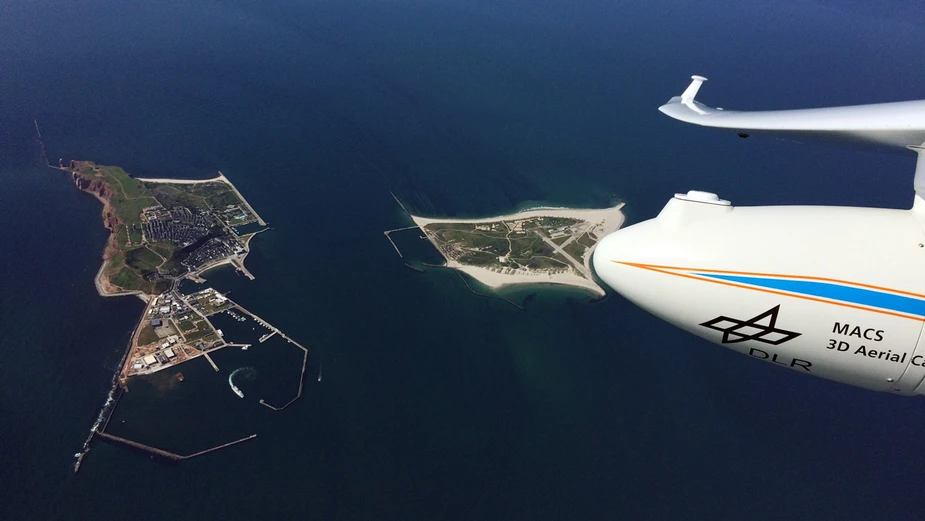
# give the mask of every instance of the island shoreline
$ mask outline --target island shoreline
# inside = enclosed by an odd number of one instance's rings
[[[621,202],[613,207],[597,209],[537,208],[493,217],[456,219],[450,218],[428,218],[406,213],[445,260],[445,267],[464,273],[488,287],[497,290],[514,285],[549,284],[568,286],[583,289],[594,293],[598,299],[607,295],[606,290],[594,280],[591,268],[591,257],[600,239],[620,228],[626,220],[622,210],[626,203]],[[560,272],[519,270],[509,269],[504,272],[492,270],[484,267],[464,264],[448,257],[432,234],[426,227],[432,224],[484,224],[538,218],[542,217],[573,219],[595,223],[591,228],[594,232],[595,242],[584,255],[584,275],[569,270]]]

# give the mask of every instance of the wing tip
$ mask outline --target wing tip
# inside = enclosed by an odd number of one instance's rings
[[[682,103],[689,103],[694,101],[694,99],[702,85],[707,79],[706,77],[699,75],[693,75],[691,84],[685,90],[680,97]]]

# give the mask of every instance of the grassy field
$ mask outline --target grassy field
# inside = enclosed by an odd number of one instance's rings
[[[192,320],[184,320],[179,322],[178,326],[181,332],[185,333],[192,330],[196,328]]]
[[[145,185],[164,207],[177,206],[184,206],[191,209],[200,208],[208,209],[208,206],[204,198],[191,194],[179,187],[194,185],[172,185],[149,183],[145,183]]]
[[[142,211],[146,208],[160,205],[164,207],[183,206],[193,211],[214,209],[220,213],[229,205],[239,205],[246,208],[240,198],[227,184],[220,182],[193,184],[145,183],[133,178],[120,167],[99,165],[89,162],[80,162],[79,173],[90,182],[100,182],[106,185],[111,209],[120,222],[114,230],[115,242],[118,251],[110,252],[111,258],[105,273],[111,283],[127,290],[137,290],[150,294],[169,290],[170,280],[146,281],[143,277],[160,268],[161,275],[178,276],[188,271],[180,263],[189,252],[178,249],[173,243],[154,243],[144,247],[136,247],[142,243],[141,222]]]
[[[141,221],[139,217],[143,208],[159,204],[151,192],[139,181],[129,176],[121,167],[97,165],[95,173],[105,181],[113,193],[110,199],[110,204],[120,221],[130,227],[132,223]],[[136,239],[140,242],[140,233]]]
[[[148,294],[152,294],[154,290],[154,285],[151,281],[146,281],[133,270],[123,265],[116,274],[110,277],[110,282],[120,287],[125,290],[130,291],[136,290]]]
[[[194,326],[199,329],[188,334],[184,333],[184,337],[186,338],[187,342],[192,342],[200,339],[208,335],[212,334],[212,331],[208,324],[203,320],[199,320],[194,323]]]
[[[149,243],[148,247],[165,259],[169,259],[173,254],[176,249],[175,245],[168,243],[159,242],[157,243]]]
[[[154,342],[158,340],[158,336],[154,330],[150,325],[150,322],[146,321],[144,325],[143,325],[138,337],[137,345],[146,345]]]
[[[227,184],[217,182],[215,183],[207,183],[194,185],[190,185],[190,192],[205,199],[212,208],[223,209],[229,205],[243,205],[243,202],[231,188]]]
[[[569,254],[577,260],[582,261],[588,250],[588,248],[576,240],[569,244],[564,248],[564,251]]]
[[[438,243],[451,250],[462,252],[457,259],[461,263],[475,266],[501,268],[521,266],[532,269],[563,269],[570,265],[566,259],[556,253],[540,234],[547,234],[547,229],[579,223],[577,219],[553,218],[538,218],[524,222],[524,231],[510,232],[508,226],[500,222],[480,224],[478,230],[474,224],[462,223],[437,223],[426,226],[426,230],[434,235]],[[502,263],[498,257],[508,256],[507,262]],[[568,237],[558,239],[559,244],[563,243]],[[574,246],[583,250],[583,246]]]
[[[162,261],[158,255],[147,248],[143,246],[125,251],[125,265],[142,274],[150,273],[155,271]]]

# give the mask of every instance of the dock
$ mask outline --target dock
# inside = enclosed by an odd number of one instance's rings
[[[395,229],[387,230],[383,232],[386,237],[390,242],[395,250],[398,254],[400,258],[403,258],[403,255],[398,247],[394,241],[390,236],[391,233],[396,232],[420,228],[416,226],[412,226]]]
[[[262,398],[259,403],[273,410],[278,411],[283,410],[301,397],[303,393],[305,372],[307,365],[309,350],[297,342],[278,329],[245,308],[238,303],[235,303],[235,307],[243,313],[249,316],[259,324],[271,331],[259,339],[261,343],[276,335],[278,335],[297,347],[303,351],[303,360],[298,389],[295,397],[285,404],[278,407],[266,403]]]
[[[238,271],[244,275],[250,280],[255,280],[255,276],[244,266],[243,262],[239,262],[236,260],[232,260],[231,263],[235,268]]]
[[[219,372],[219,367],[217,366],[209,355],[208,352],[204,352],[203,355],[216,372]]]

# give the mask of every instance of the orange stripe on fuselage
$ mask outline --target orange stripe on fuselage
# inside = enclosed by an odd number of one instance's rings
[[[923,295],[870,285],[856,283],[821,277],[807,277],[799,276],[716,270],[687,268],[655,265],[649,265],[611,260],[615,263],[690,279],[718,284],[812,301],[893,316],[925,322],[925,318],[879,309],[803,295],[785,292],[778,290],[749,286],[732,282],[700,277],[694,275],[669,271],[674,270],[697,271],[707,273],[746,275],[822,281],[839,283],[892,292],[921,298],[925,299]]]

